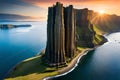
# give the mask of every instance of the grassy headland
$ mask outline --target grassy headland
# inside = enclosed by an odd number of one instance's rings
[[[40,55],[38,55],[38,56],[27,59],[22,62],[16,66],[10,74],[5,80],[41,80],[45,77],[50,76],[57,75],[58,73],[55,67],[49,67],[45,64],[44,63],[42,60],[42,56]]]
[[[76,55],[72,60],[73,61],[71,61],[66,65],[68,66],[60,67],[61,68],[55,67],[50,67],[44,63],[43,59],[42,61],[42,55],[44,54],[36,56],[25,60],[23,61],[15,67],[12,71],[5,79],[6,80],[42,80],[43,78],[53,76],[64,73],[70,70],[75,65],[77,60],[79,56],[84,54],[83,50],[84,51],[87,49],[85,48],[79,48],[78,46],[78,51]]]

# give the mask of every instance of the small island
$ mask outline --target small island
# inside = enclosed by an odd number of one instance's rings
[[[48,13],[47,32],[47,45],[45,51],[41,52],[40,55],[27,59],[23,61],[14,67],[9,71],[8,76],[4,79],[7,80],[37,80],[48,79],[52,76],[54,76],[62,74],[67,72],[73,68],[77,62],[78,59],[84,55],[89,51],[94,49],[94,48],[107,42],[107,39],[103,36],[103,32],[98,29],[91,21],[91,18],[93,11],[86,9],[88,8],[82,9],[74,9],[72,5],[65,7],[59,2],[57,2],[56,5],[54,5],[48,9]]]
[[[21,27],[31,27],[31,25],[29,24],[15,25],[11,24],[0,24],[0,29],[9,29]]]

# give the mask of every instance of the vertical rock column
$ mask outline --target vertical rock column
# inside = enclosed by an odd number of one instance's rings
[[[75,49],[75,20],[74,16],[76,16],[74,14],[75,12],[72,5],[71,5],[68,7],[64,8],[64,17],[65,31],[65,49],[66,57],[70,58],[74,57]]]
[[[47,34],[47,44],[45,56],[46,56],[47,63],[52,66],[54,66],[64,64],[66,63],[65,58],[65,52],[64,47],[65,41],[64,43],[65,39],[64,40],[65,36],[64,24],[63,11],[63,5],[58,2],[57,1],[56,6],[50,7],[49,6],[48,17]]]

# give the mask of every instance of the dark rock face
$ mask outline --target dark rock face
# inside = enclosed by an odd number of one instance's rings
[[[74,10],[72,5],[71,5],[68,7],[64,8],[64,22],[65,26],[64,24],[65,28],[65,49],[66,57],[70,58],[74,57],[75,49],[75,14],[74,16],[75,11],[76,10]]]
[[[53,7],[49,7],[48,12],[48,16],[47,33],[47,45],[45,53],[45,57],[47,62],[50,66],[54,66],[59,65],[66,64],[68,58],[70,60],[74,57],[76,49],[76,46],[93,48],[95,46],[92,39],[96,39],[94,42],[98,43],[97,42],[96,36],[95,38],[96,33],[93,28],[93,23],[92,25],[90,21],[92,17],[93,18],[92,14],[92,10],[91,12],[87,9],[83,9],[77,10],[79,9],[74,9],[72,5],[71,5],[67,7],[63,7],[63,4],[57,2],[55,6],[54,4]],[[103,38],[105,37],[100,37]]]
[[[76,20],[77,34],[77,45],[81,47],[94,47],[94,44],[92,43],[94,34],[95,34],[93,28],[92,30],[93,26],[90,22],[89,10],[87,9],[83,9],[81,10],[76,10]]]
[[[64,47],[65,41],[64,43],[65,39],[65,32],[64,25],[63,10],[63,5],[59,3],[56,3],[56,6],[50,7],[49,6],[48,18],[47,33],[47,37],[48,41],[47,42],[46,53],[47,63],[52,66],[58,65],[65,64],[66,60],[65,62],[65,51]]]

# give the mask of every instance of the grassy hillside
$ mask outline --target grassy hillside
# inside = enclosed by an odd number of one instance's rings
[[[73,63],[75,58],[79,56],[78,54],[82,54],[81,55],[85,53],[80,53],[86,49],[87,48],[83,48],[77,47],[76,56],[75,54],[74,59],[67,63],[66,66],[49,67],[49,66],[45,64],[44,60],[42,55],[44,55],[40,53],[41,55],[36,56],[25,60],[21,62],[21,63],[17,65],[9,75],[9,76],[4,79],[7,80],[41,80],[46,77],[54,76],[61,73],[58,71],[61,70],[65,68],[68,68],[68,70],[71,65],[71,63]]]
[[[42,80],[44,77],[56,75],[59,73],[55,70],[58,69],[54,67],[50,67],[45,64],[44,63],[42,60],[42,58],[40,54],[39,56],[33,57],[26,60],[25,60],[15,67],[15,68],[12,72],[5,80],[40,80],[41,79]]]
[[[106,39],[105,39],[103,35],[106,33],[104,32],[99,29],[98,28],[98,27],[94,25],[93,28],[94,32],[95,30],[95,35],[93,37],[93,44],[96,45],[94,46],[101,45],[108,40]]]
[[[105,32],[101,30],[96,26],[91,24],[92,25],[90,25],[87,27],[76,27],[77,35],[77,46],[85,48],[84,47],[88,48],[87,47],[91,48],[92,47],[96,47],[94,46],[100,45],[107,41],[107,39],[103,36],[105,33]]]
[[[114,32],[120,31],[120,16],[114,15],[110,15],[106,14],[102,15],[96,14],[93,18],[92,23],[96,25],[97,27],[98,28],[102,31],[109,33]]]

